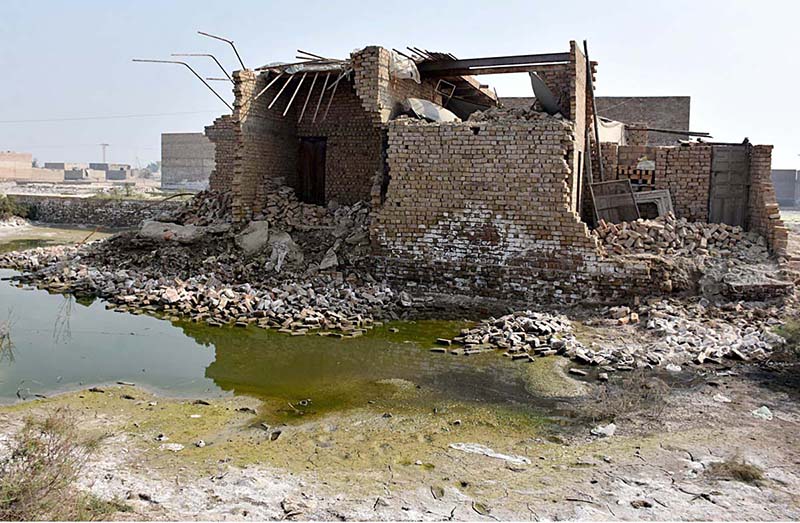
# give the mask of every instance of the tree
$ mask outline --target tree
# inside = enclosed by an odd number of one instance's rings
[[[146,166],[146,170],[150,171],[151,173],[155,173],[160,172],[161,168],[161,161],[157,161],[155,162],[151,162]]]

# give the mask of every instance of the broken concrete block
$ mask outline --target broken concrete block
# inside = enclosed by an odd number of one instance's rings
[[[153,240],[160,241],[173,241],[181,243],[192,243],[197,241],[205,235],[205,228],[192,225],[185,226],[173,223],[144,220],[139,231],[139,236]]]
[[[254,254],[264,249],[268,244],[270,238],[269,231],[269,225],[267,221],[251,221],[245,229],[240,234],[236,236],[235,244],[249,255]]]

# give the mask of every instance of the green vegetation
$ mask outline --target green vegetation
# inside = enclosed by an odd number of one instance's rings
[[[11,197],[0,195],[0,220],[6,220],[14,216],[18,216],[24,218],[33,218],[31,208],[28,206],[17,202]]]
[[[40,520],[92,520],[105,519],[114,512],[130,510],[119,501],[106,502],[88,494],[77,492],[73,485],[98,443],[99,439],[80,440],[73,415],[64,409],[52,410],[43,420],[28,419],[23,427],[10,443],[9,453],[0,462],[0,519],[7,521]]]
[[[786,340],[786,347],[788,351],[800,356],[800,319],[788,318],[782,326],[776,329],[776,333],[785,338]]]

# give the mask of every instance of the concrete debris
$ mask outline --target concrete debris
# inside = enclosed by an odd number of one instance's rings
[[[720,394],[715,394],[712,399],[717,402],[722,403],[730,403],[732,400],[728,397],[724,395]]]
[[[249,223],[242,232],[237,235],[235,239],[235,244],[247,254],[251,255],[264,249],[268,243],[270,238],[269,229],[269,222],[262,220],[257,221],[255,220]]]
[[[474,443],[452,443],[448,446],[453,449],[469,453],[478,454],[497,459],[501,459],[510,463],[521,465],[527,465],[531,464],[531,460],[527,457],[516,455],[508,455],[497,452],[490,448],[480,444]]]
[[[191,225],[184,226],[179,224],[162,222],[151,220],[144,220],[140,228],[139,233],[141,237],[157,241],[171,241],[188,244],[196,242],[205,235],[204,228]]]
[[[773,414],[767,406],[762,406],[752,411],[752,415],[757,418],[769,421],[773,419]]]
[[[610,437],[614,435],[616,430],[616,426],[614,423],[610,423],[604,426],[602,425],[596,427],[591,430],[591,434],[598,437]]]

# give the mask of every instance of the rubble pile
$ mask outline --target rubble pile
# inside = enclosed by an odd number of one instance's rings
[[[175,318],[181,317],[215,326],[234,323],[240,326],[254,324],[263,328],[274,328],[295,334],[305,334],[312,330],[321,331],[335,330],[334,336],[356,336],[375,325],[373,317],[386,317],[399,298],[387,287],[372,283],[356,285],[344,280],[341,276],[325,275],[302,282],[281,282],[256,288],[249,284],[232,284],[207,275],[191,277],[185,280],[160,276],[144,276],[138,271],[119,268],[103,270],[83,263],[80,247],[50,247],[10,253],[0,256],[0,265],[25,272],[21,280],[55,292],[97,296],[107,299],[116,310],[134,313],[164,313]]]
[[[570,354],[580,345],[571,333],[572,325],[566,317],[531,311],[522,311],[497,318],[490,318],[474,328],[462,330],[460,335],[450,340],[440,338],[439,343],[446,345],[456,344],[461,346],[450,350],[451,354],[468,355],[500,349],[505,350],[504,355],[515,360],[521,359],[532,361],[535,356],[545,356],[557,354]]]
[[[159,221],[172,222],[187,225],[205,226],[217,223],[230,221],[232,197],[231,192],[216,192],[207,190],[198,193],[193,197],[185,202],[180,208],[166,213],[159,217]]]
[[[594,233],[607,249],[617,254],[667,254],[680,256],[717,255],[731,256],[750,261],[768,259],[769,253],[764,239],[755,233],[746,233],[741,227],[718,223],[689,222],[684,218],[677,219],[674,214],[670,213],[665,216],[650,220],[639,220],[617,224],[609,223],[601,220]]]
[[[645,328],[660,337],[659,341],[651,348],[648,358],[663,361],[673,361],[677,359],[698,363],[713,362],[720,363],[724,357],[744,361],[760,361],[766,359],[772,351],[773,346],[783,343],[783,339],[771,330],[779,323],[777,312],[774,316],[766,316],[763,309],[757,315],[746,313],[742,304],[731,304],[724,310],[712,312],[712,318],[707,317],[709,306],[705,301],[688,307],[679,303],[672,303],[663,300],[646,307],[647,320]]]
[[[475,111],[469,117],[468,122],[496,121],[501,120],[531,120],[552,119],[563,120],[566,127],[569,123],[558,115],[552,116],[542,111],[538,111],[532,108],[515,108],[493,107],[482,111]]]
[[[441,346],[430,350],[458,355],[468,355],[491,351],[502,350],[504,355],[515,360],[532,361],[538,356],[562,355],[580,364],[598,367],[599,379],[606,379],[609,373],[632,370],[637,368],[661,366],[671,368],[684,364],[722,363],[725,358],[741,361],[762,361],[769,358],[773,348],[784,343],[783,338],[773,332],[783,314],[777,305],[758,304],[748,307],[740,303],[729,303],[718,308],[703,299],[694,304],[671,300],[655,299],[633,311],[625,305],[606,309],[606,318],[586,321],[587,326],[603,325],[610,326],[630,325],[634,330],[626,333],[636,341],[621,342],[620,336],[592,338],[602,340],[583,343],[574,336],[573,324],[564,316],[528,311],[517,312],[498,318],[491,318],[471,329],[465,329],[454,339],[438,339]],[[586,374],[576,368],[575,373]]]

